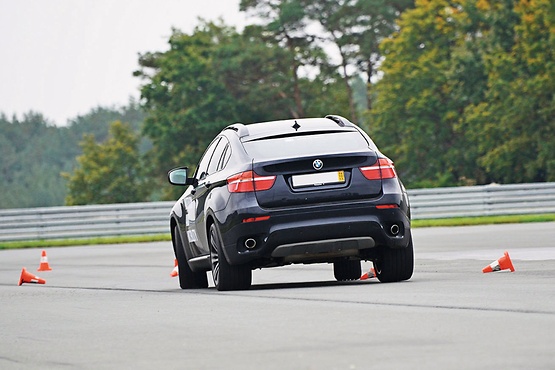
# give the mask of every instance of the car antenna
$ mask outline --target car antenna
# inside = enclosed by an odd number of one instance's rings
[[[298,130],[301,126],[298,124],[296,120],[295,121],[295,122],[293,126],[291,127],[295,129],[295,131],[299,131]]]

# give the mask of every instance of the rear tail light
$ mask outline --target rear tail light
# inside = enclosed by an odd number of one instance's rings
[[[261,176],[257,174],[253,171],[247,171],[232,176],[227,179],[227,184],[229,192],[234,193],[246,192],[261,191],[267,190],[271,188],[274,184],[277,176]]]
[[[395,204],[379,204],[381,205],[376,205],[376,208],[379,209],[394,209],[399,208],[399,205]]]
[[[362,173],[366,179],[371,180],[390,179],[396,177],[396,174],[393,162],[386,158],[379,158],[377,162],[373,166],[361,167],[359,168]]]
[[[270,219],[270,216],[258,216],[260,217],[256,217],[246,218],[241,221],[244,223],[249,223],[254,222],[265,221]]]

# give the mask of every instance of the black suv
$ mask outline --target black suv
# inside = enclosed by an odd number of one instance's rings
[[[171,170],[167,175],[171,184],[189,186],[171,210],[170,223],[173,246],[178,265],[180,286],[184,289],[208,287],[206,271],[211,270],[215,286],[219,290],[249,289],[253,269],[299,263],[333,263],[334,276],[338,281],[355,280],[361,277],[361,260],[373,261],[377,278],[382,282],[404,281],[412,277],[414,261],[410,224],[410,208],[406,190],[397,176],[392,161],[383,155],[364,131],[343,117],[330,115],[323,118],[294,119],[250,124],[233,124],[222,130],[207,148],[192,178],[186,166]]]

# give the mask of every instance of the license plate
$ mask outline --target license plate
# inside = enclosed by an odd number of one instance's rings
[[[335,171],[333,172],[327,172],[310,174],[302,175],[297,175],[292,177],[292,181],[293,187],[318,186],[329,184],[345,183],[345,178],[344,171]]]

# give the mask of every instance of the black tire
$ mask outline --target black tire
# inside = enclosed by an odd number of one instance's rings
[[[176,258],[178,262],[178,276],[181,289],[202,289],[208,287],[207,275],[205,271],[196,272],[192,271],[187,261],[181,238],[176,225],[174,229],[175,246],[174,246]]]
[[[242,290],[250,289],[252,278],[252,271],[249,265],[230,265],[224,255],[222,249],[222,245],[218,231],[215,224],[211,224],[209,231],[209,240],[212,270],[212,274],[215,286],[219,291]]]
[[[412,237],[410,237],[408,247],[396,249],[386,247],[382,248],[377,259],[374,262],[374,266],[377,278],[381,282],[395,282],[407,280],[411,278],[414,270],[414,252],[413,248]]]
[[[334,269],[334,275],[337,281],[343,281],[358,280],[361,275],[361,264],[359,260],[342,259],[333,263]]]

